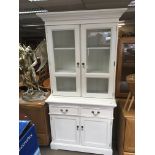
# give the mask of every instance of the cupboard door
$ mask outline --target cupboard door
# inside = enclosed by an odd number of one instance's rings
[[[111,120],[102,119],[92,118],[81,118],[81,141],[82,145],[88,146],[97,147],[111,148],[111,136],[112,128],[112,124]]]
[[[79,32],[79,25],[65,25],[63,26],[47,26],[47,42],[48,52],[49,66],[50,68],[53,94],[55,95],[68,96],[80,96],[80,61]]]
[[[79,144],[79,133],[78,129],[79,123],[79,119],[77,117],[61,116],[52,115],[50,119],[51,123],[52,134],[52,138],[53,142],[58,143],[75,144]]]
[[[82,39],[81,43],[82,47],[82,80],[83,92],[83,96],[90,97],[95,97],[112,98],[114,94],[114,85],[115,67],[114,65],[116,48],[115,44],[116,40],[116,30],[115,26],[111,25],[99,24],[87,24],[81,26],[81,33]]]

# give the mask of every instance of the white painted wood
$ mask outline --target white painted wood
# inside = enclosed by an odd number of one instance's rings
[[[112,23],[110,24],[86,24],[81,26],[81,36],[82,58],[82,62],[85,63],[85,67],[82,68],[82,92],[83,96],[88,97],[92,97],[109,98],[114,98],[113,93],[114,95],[114,90],[113,85],[114,87],[114,80],[112,79],[115,79],[114,75],[115,65],[114,67],[113,63],[115,60],[115,56],[117,56],[113,53],[116,53],[116,47],[114,39],[117,39],[113,36],[116,35],[115,30],[116,24]],[[87,56],[86,58],[87,52],[87,46],[86,44],[87,40],[86,35],[86,31],[90,29],[109,29],[111,30],[111,34],[110,51],[109,69],[109,73],[89,73],[86,72],[87,68]],[[93,77],[93,76],[97,78],[108,78],[109,80],[109,82],[108,93],[88,93],[87,90],[87,78],[89,77]]]
[[[83,126],[83,129],[81,129],[82,145],[86,146],[104,148],[110,148],[111,145],[109,145],[109,139],[111,139],[111,138],[109,135],[108,137],[110,130],[109,131],[110,121],[106,119],[90,118],[86,118],[82,117],[81,120],[81,126]]]
[[[41,17],[45,23],[45,25],[56,25],[73,24],[80,24],[97,23],[117,23],[122,14],[128,9],[124,8],[121,8],[119,9],[107,9],[93,10],[75,11],[59,12],[41,13],[37,13],[37,16]]]
[[[86,106],[84,105],[90,106],[107,107],[112,108],[116,107],[116,100],[114,99],[107,99],[97,98],[93,98],[77,97],[70,97],[56,96],[50,95],[46,100],[45,102],[49,104],[50,105],[55,105],[53,106],[62,105],[64,104],[65,106],[67,103],[68,107],[70,105],[77,105]]]
[[[77,151],[84,152],[88,153],[88,152],[90,153],[106,155],[112,155],[113,153],[112,154],[112,149],[108,149],[101,147],[103,148],[94,147],[79,145],[70,144],[64,143],[59,143],[51,142],[50,147],[52,148],[50,149],[59,150],[57,149],[72,151]]]
[[[51,114],[66,115],[78,115],[78,108],[74,107],[62,106],[50,106],[49,109],[50,114],[49,112],[50,116]]]
[[[52,136],[51,149],[61,149],[73,151],[77,151],[93,153],[100,154],[108,155],[112,155],[112,150],[111,146],[112,142],[112,133],[113,107],[106,105],[103,104],[99,106],[98,105],[70,103],[61,103],[59,99],[57,103],[56,100],[53,102],[49,102],[49,110]],[[80,97],[61,97],[64,98],[82,98]],[[104,101],[102,100],[108,101],[108,99],[98,99]],[[100,115],[96,115],[98,111],[100,111]],[[64,113],[59,110],[63,108]],[[92,114],[92,111],[94,111],[94,114]],[[67,113],[65,110],[68,109]],[[53,98],[57,98],[59,97],[55,97]]]
[[[52,84],[51,86],[53,90],[53,95],[70,96],[82,96],[86,97],[109,98],[114,98],[115,90],[115,74],[116,64],[114,67],[114,62],[116,62],[117,40],[117,33],[116,29],[118,20],[120,16],[126,9],[107,9],[105,10],[72,11],[66,12],[57,12],[38,14],[45,22],[46,28],[46,33],[48,50],[49,65],[52,67],[49,67],[51,71],[50,70]],[[86,73],[87,62],[86,57],[86,50],[90,50],[94,49],[99,50],[100,53],[102,48],[102,52],[106,52],[110,47],[98,47],[86,48],[86,30],[89,29],[107,29],[105,28],[111,29],[111,35],[110,54],[110,58],[109,73],[96,73],[100,71],[93,72],[93,70]],[[76,72],[73,70],[66,72],[64,70],[60,70],[56,73],[54,69],[55,68],[54,57],[53,52],[49,52],[53,50],[65,50],[70,51],[74,50],[74,47],[66,48],[53,48],[53,39],[51,35],[52,31],[58,31],[60,30],[74,30],[75,34],[75,55],[76,59],[75,66],[78,62],[80,67],[76,67]],[[109,80],[108,88],[108,92],[103,90],[95,93],[94,90],[87,92],[87,78],[94,78],[105,78]],[[56,77],[66,77],[76,77],[76,90],[61,91],[57,91],[56,86]],[[85,68],[80,64],[83,62],[85,63]],[[80,39],[80,33],[81,35],[81,42]],[[82,71],[82,75],[81,73],[80,69]],[[57,23],[57,25],[54,24]]]
[[[81,68],[77,67],[77,62],[80,62],[80,58],[79,35],[79,25],[66,25],[60,26],[61,25],[57,26],[47,26],[46,29],[47,46],[48,52],[48,57],[49,65],[50,75],[51,81],[53,81],[51,86],[54,95],[70,96],[80,96],[80,69]],[[67,71],[61,70],[63,71],[56,72],[55,69],[54,51],[54,50],[55,49],[60,50],[65,49],[70,50],[74,49],[75,51],[75,68],[76,72],[72,73]],[[58,31],[61,30],[74,30],[75,48],[54,48],[52,34],[53,31]],[[75,77],[76,79],[76,91],[74,92],[68,92],[58,91],[57,89],[56,82],[56,78],[58,77]]]
[[[49,105],[49,110],[51,126],[52,137],[51,148],[54,149],[62,149],[76,151],[87,152],[99,154],[112,155],[112,150],[111,146],[112,142],[112,128],[113,114],[113,110],[116,105],[115,100],[111,99],[98,99],[93,97],[91,101],[90,98],[78,97],[64,97],[50,96],[46,101]]]
[[[75,144],[79,144],[79,131],[77,130],[77,126],[79,126],[79,119],[76,117],[62,116],[58,116],[52,115],[52,117],[50,117],[51,124],[52,128],[51,130],[52,134],[52,141],[58,143]]]
[[[90,108],[81,108],[81,116],[86,117],[87,117],[91,118],[89,117],[94,118],[102,118],[113,119],[113,109],[109,108],[96,108],[90,107],[92,108],[88,107]]]

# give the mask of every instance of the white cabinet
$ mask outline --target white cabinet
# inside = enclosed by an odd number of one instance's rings
[[[60,149],[85,152],[108,155],[112,155],[112,149],[111,145],[112,141],[112,132],[113,110],[116,105],[114,97],[115,83],[115,78],[117,42],[117,26],[120,17],[126,9],[120,9],[91,10],[83,11],[56,12],[36,14],[43,19],[45,23],[46,36],[48,56],[49,67],[51,83],[52,94],[46,101],[49,105],[52,138],[51,147],[53,149]]]
[[[98,97],[101,98],[114,98],[115,82],[115,66],[117,46],[117,25],[119,18],[125,10],[123,9],[107,9],[105,10],[76,11],[64,12],[55,12],[38,14],[45,22],[46,36],[48,55],[49,68],[51,81],[51,86],[53,95],[68,96]]]

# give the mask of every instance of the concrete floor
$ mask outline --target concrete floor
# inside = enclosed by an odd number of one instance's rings
[[[71,151],[57,150],[51,150],[50,147],[40,147],[41,153],[41,155],[95,155],[93,154],[87,153],[75,152]],[[114,155],[117,155],[117,153],[114,153]]]

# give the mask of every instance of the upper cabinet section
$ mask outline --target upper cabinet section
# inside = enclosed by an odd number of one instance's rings
[[[68,96],[81,96],[86,97],[109,98],[114,98],[115,90],[115,69],[117,37],[117,24],[121,15],[126,9],[108,9],[106,10],[97,10],[81,11],[59,12],[54,12],[48,13],[38,14],[45,22],[46,35],[47,45],[49,64],[50,77],[51,81],[51,87],[53,91],[53,95]]]

